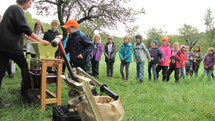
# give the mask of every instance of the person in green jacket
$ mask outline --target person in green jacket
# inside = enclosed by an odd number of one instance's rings
[[[132,44],[129,43],[130,40],[128,36],[125,36],[123,40],[124,40],[124,42],[121,46],[120,49],[119,54],[121,61],[120,72],[122,76],[121,80],[126,81],[128,81],[129,71],[129,67],[131,60],[132,62],[132,57],[131,57],[133,50]],[[124,74],[123,70],[125,66],[126,68],[126,77],[125,79]]]

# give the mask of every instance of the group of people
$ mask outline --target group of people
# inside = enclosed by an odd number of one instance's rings
[[[26,58],[31,57],[35,59],[36,55],[32,47],[31,42],[40,42],[48,45],[60,34],[57,30],[59,23],[57,20],[53,20],[51,24],[51,29],[45,32],[41,22],[37,22],[34,27],[34,30],[32,31],[25,18],[23,10],[26,10],[31,7],[33,0],[17,0],[17,5],[11,5],[6,11],[0,24],[0,89],[1,87],[2,81],[8,66],[9,60],[13,60],[20,68],[22,77],[21,90],[21,95],[30,100],[34,99],[38,95],[37,91],[33,90],[30,83],[30,77],[28,65]],[[157,47],[157,40],[151,40],[151,48],[148,50],[142,41],[143,39],[141,35],[135,35],[136,43],[132,45],[128,36],[123,37],[123,42],[119,50],[119,57],[121,61],[120,72],[122,77],[121,80],[128,81],[129,75],[129,66],[132,60],[132,52],[133,54],[133,58],[136,63],[137,78],[140,82],[144,82],[144,71],[145,59],[148,58],[148,69],[149,81],[152,78],[151,69],[153,73],[155,82],[158,79],[160,70],[162,70],[163,80],[168,82],[172,72],[175,71],[175,81],[178,82],[180,77],[186,78],[187,73],[192,75],[193,71],[198,74],[199,65],[202,60],[202,56],[200,50],[200,46],[195,46],[193,52],[189,52],[189,47],[182,45],[180,48],[178,42],[173,43],[173,49],[170,48],[168,37],[162,38],[162,47]],[[107,70],[107,76],[112,78],[114,73],[113,70],[117,48],[116,44],[113,41],[113,37],[108,37],[108,41],[103,47],[101,41],[101,36],[97,34],[93,37],[92,41],[82,32],[78,29],[79,25],[77,21],[70,19],[61,27],[66,29],[69,35],[63,42],[64,47],[71,65],[74,67],[81,67],[84,71],[93,76],[98,77],[99,73],[99,62],[103,53],[104,53]],[[210,47],[203,60],[204,68],[203,76],[207,73],[210,81],[213,72],[215,61],[215,53],[214,48]],[[26,49],[26,57],[24,54],[23,49],[24,37],[28,39]],[[4,104],[0,96],[0,108],[12,106],[9,104]],[[97,94],[96,90],[92,90],[93,94]],[[124,76],[124,66],[126,72]],[[48,71],[50,70],[53,68],[49,68]],[[63,70],[65,71],[65,66]]]
[[[169,36],[165,37],[161,40],[163,45],[160,47],[157,46],[157,40],[151,40],[151,48],[147,49],[142,41],[143,39],[141,35],[135,35],[136,43],[132,45],[128,36],[123,37],[123,42],[119,50],[119,57],[121,61],[120,70],[121,76],[122,76],[121,80],[128,81],[129,73],[129,66],[132,59],[132,52],[133,54],[133,59],[136,64],[137,80],[138,78],[140,82],[144,82],[144,70],[145,60],[147,57],[148,63],[148,72],[149,79],[150,81],[152,78],[151,70],[154,77],[154,81],[158,81],[159,73],[162,69],[162,81],[169,81],[172,72],[174,71],[175,82],[178,82],[180,78],[186,79],[187,75],[193,76],[193,73],[198,76],[198,72],[202,59],[204,66],[204,70],[202,76],[203,78],[207,73],[209,81],[214,77],[213,73],[215,61],[215,51],[213,47],[208,48],[208,50],[204,57],[202,55],[199,44],[195,46],[192,52],[190,50],[188,46],[182,45],[180,46],[178,42],[174,42],[172,50],[169,43]],[[117,50],[116,46],[113,41],[113,37],[108,37],[108,41],[104,47],[104,53],[107,70],[107,77],[113,77],[113,66],[115,61],[115,57]],[[103,51],[101,41],[94,42],[96,41],[93,38],[95,49],[90,53],[94,53],[94,56],[91,56],[92,66],[95,61],[97,65],[99,65],[99,61],[101,60],[101,56]],[[98,66],[95,66],[93,66],[93,73],[95,71],[94,76],[98,76]],[[98,35],[94,35],[100,39],[102,38]],[[125,68],[126,73],[123,72],[124,68]]]

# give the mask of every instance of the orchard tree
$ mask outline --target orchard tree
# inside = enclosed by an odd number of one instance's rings
[[[206,33],[209,40],[209,45],[211,48],[212,44],[212,43],[215,37],[215,33],[214,22],[214,17],[212,16],[212,12],[210,8],[208,8],[206,13],[204,17],[205,23],[204,23],[206,26]]]
[[[197,28],[196,27],[192,27],[191,25],[184,24],[184,26],[178,30],[179,32],[179,33],[184,40],[185,41],[185,45],[189,46],[191,51],[192,47],[193,48],[200,39],[200,35]]]
[[[87,25],[91,24],[95,24],[100,23],[99,27],[101,28],[112,27],[116,27],[118,23],[122,23],[125,25],[129,22],[134,22],[136,19],[136,15],[144,13],[144,9],[138,10],[133,10],[135,9],[129,7],[125,7],[125,3],[126,4],[130,2],[130,0],[35,0],[35,4],[34,6],[37,10],[37,14],[39,15],[43,15],[47,16],[52,15],[57,15],[60,22],[60,25],[64,25],[66,21],[70,19],[74,19],[78,21],[79,25],[80,24],[85,21],[93,21]],[[67,34],[66,29],[62,29],[64,38]],[[95,23],[93,22],[96,21]]]
[[[147,47],[150,47],[150,44],[152,40],[157,40],[158,42],[158,47],[160,45],[159,40],[161,40],[167,32],[163,30],[160,28],[158,29],[154,27],[153,27],[149,29],[145,32],[145,33],[147,37]]]

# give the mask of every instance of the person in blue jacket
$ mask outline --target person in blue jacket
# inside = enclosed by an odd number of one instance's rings
[[[124,42],[121,46],[120,49],[119,54],[121,61],[120,72],[122,77],[121,80],[126,81],[128,81],[129,71],[129,67],[131,60],[132,62],[132,57],[131,57],[133,50],[132,44],[129,43],[130,40],[128,36],[125,36],[124,38]],[[125,66],[126,70],[126,77],[125,79],[124,74],[123,70]]]

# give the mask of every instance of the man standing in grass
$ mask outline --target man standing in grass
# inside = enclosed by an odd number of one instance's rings
[[[150,54],[146,47],[144,43],[142,43],[142,36],[140,35],[136,35],[135,38],[136,39],[136,43],[135,43],[133,48],[134,52],[134,62],[136,62],[136,67],[137,75],[137,79],[138,77],[140,82],[144,82],[144,69],[145,59],[147,55],[147,58],[150,62],[151,58]]]

